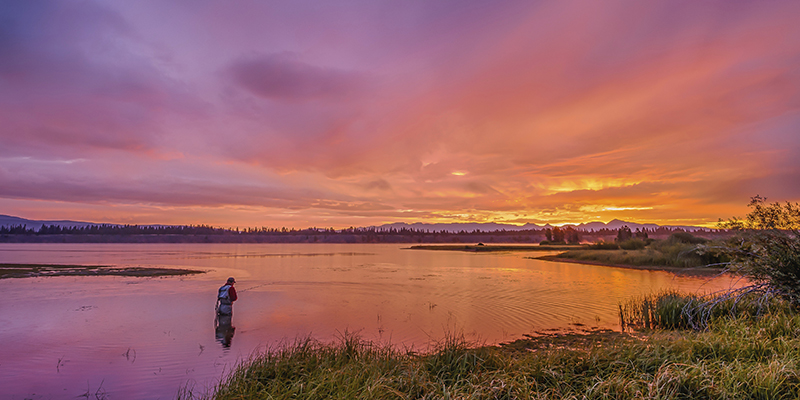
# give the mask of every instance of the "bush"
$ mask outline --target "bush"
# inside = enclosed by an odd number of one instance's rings
[[[707,242],[709,240],[701,237],[697,237],[687,232],[677,232],[672,234],[671,234],[667,241],[674,243],[697,244],[702,244]]]
[[[646,242],[640,239],[629,239],[619,243],[619,247],[625,250],[640,250],[645,248],[647,244]]]
[[[620,248],[620,247],[617,243],[611,242],[599,241],[599,242],[589,245],[589,248],[595,250],[616,250]]]

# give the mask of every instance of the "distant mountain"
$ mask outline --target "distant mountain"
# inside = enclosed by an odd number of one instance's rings
[[[611,220],[607,223],[599,222],[600,221],[595,222],[583,223],[576,226],[581,229],[588,230],[610,229],[614,230],[618,229],[623,226],[627,226],[633,230],[638,229],[645,228],[650,229],[654,229],[660,226],[656,224],[641,224],[623,221],[618,219]]]
[[[462,231],[471,232],[476,230],[487,231],[505,230],[508,231],[516,231],[532,229],[540,229],[544,227],[533,224],[526,224],[521,226],[509,224],[491,223],[451,223],[447,224],[443,223],[414,223],[410,224],[401,222],[399,223],[394,223],[382,225],[375,227],[381,229],[389,229],[393,228],[399,230],[404,228],[408,229],[419,230],[458,232]]]
[[[408,229],[421,230],[454,232],[458,232],[462,231],[471,232],[475,230],[488,231],[502,230],[513,231],[536,229],[551,228],[551,224],[541,225],[528,223],[520,226],[518,225],[494,223],[426,223],[393,223],[377,226],[377,228],[388,229],[393,228],[398,230],[404,228]],[[627,226],[633,230],[646,228],[649,229],[655,229],[662,226],[656,224],[641,224],[615,219],[607,223],[599,222],[600,221],[578,224],[568,224],[564,226],[572,226],[585,231],[607,229],[616,230],[623,226]],[[663,226],[669,228],[679,228],[690,231],[705,229],[700,227],[686,226]]]
[[[24,225],[28,227],[37,229],[44,225],[56,225],[64,227],[82,227],[94,225],[102,225],[98,223],[76,221],[64,220],[32,220],[6,215],[0,215],[0,226],[15,226]],[[104,224],[115,226],[118,224]]]
[[[631,230],[642,229],[655,229],[660,227],[671,228],[676,228],[683,229],[687,231],[694,231],[706,228],[691,226],[678,226],[668,225],[646,224],[642,224],[624,221],[617,219],[607,222],[609,223],[597,222],[584,223],[577,225],[573,225],[580,229],[588,231],[589,230],[594,230],[607,229],[616,230],[623,226],[628,226]]]

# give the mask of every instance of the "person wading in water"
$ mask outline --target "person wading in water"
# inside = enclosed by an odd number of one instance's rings
[[[219,288],[216,307],[215,328],[215,335],[217,340],[222,344],[224,348],[230,348],[235,329],[232,325],[232,303],[237,300],[238,296],[234,287],[235,279],[231,277],[227,279],[226,284]]]
[[[233,277],[227,279],[226,284],[219,288],[218,292],[217,305],[216,309],[218,315],[232,315],[232,305],[238,298],[236,291],[234,287],[235,281]]]

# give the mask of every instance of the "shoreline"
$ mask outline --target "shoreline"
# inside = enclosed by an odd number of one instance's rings
[[[656,271],[672,272],[678,274],[701,275],[716,275],[724,272],[724,268],[707,267],[709,268],[686,268],[666,266],[644,266],[625,264],[621,264],[605,263],[597,261],[587,260],[580,260],[568,258],[563,258],[556,255],[546,255],[548,256],[530,257],[525,257],[528,259],[540,260],[554,262],[560,262],[610,267],[619,268]]]

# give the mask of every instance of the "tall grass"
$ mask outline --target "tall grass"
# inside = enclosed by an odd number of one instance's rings
[[[689,399],[696,398],[789,399],[800,398],[800,316],[790,309],[772,309],[762,317],[728,316],[713,319],[706,331],[682,330],[653,330],[634,334],[598,335],[596,341],[581,341],[579,346],[548,346],[541,343],[547,337],[520,341],[508,346],[476,346],[457,336],[448,338],[423,354],[365,341],[354,335],[345,335],[336,342],[327,344],[307,339],[265,352],[238,366],[206,398],[221,399]],[[673,313],[688,300],[675,292],[650,299],[650,318],[663,326],[679,326],[680,318]],[[188,389],[178,396],[183,399],[194,398]]]
[[[676,291],[667,290],[659,293],[646,295],[631,299],[625,303],[619,305],[620,324],[623,330],[628,328],[637,329],[685,329],[691,327],[689,319],[692,314],[684,311],[687,306],[696,302],[698,298],[693,295],[684,295]]]
[[[619,305],[620,324],[623,330],[630,329],[707,329],[714,320],[721,318],[759,318],[774,312],[793,313],[792,304],[776,297],[769,298],[757,293],[730,291],[708,295],[685,294],[672,290],[664,291],[633,298],[624,303]]]

